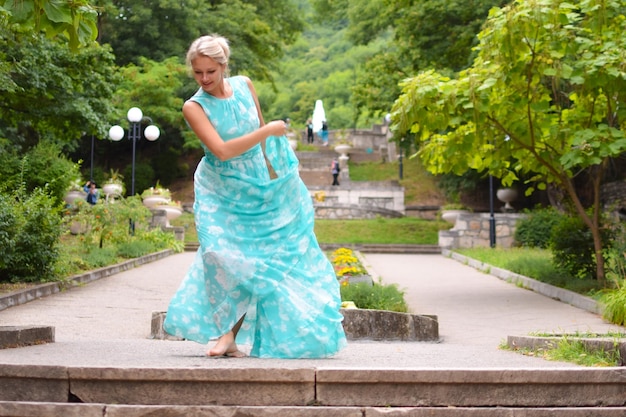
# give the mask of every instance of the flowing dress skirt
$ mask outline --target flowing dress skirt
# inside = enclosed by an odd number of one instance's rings
[[[240,318],[245,317],[235,342],[251,346],[250,356],[280,358],[319,358],[331,356],[347,345],[341,321],[339,286],[332,266],[318,244],[313,230],[314,210],[309,193],[298,174],[298,160],[284,137],[269,137],[266,142],[265,154],[278,177],[271,178],[260,145],[229,161],[219,161],[207,152],[196,170],[194,211],[200,246],[195,259],[168,308],[164,329],[170,334],[201,343],[205,343],[230,331]]]

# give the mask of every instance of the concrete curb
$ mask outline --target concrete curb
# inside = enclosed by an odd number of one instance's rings
[[[618,353],[619,359],[619,366],[626,366],[626,339],[614,339],[607,337],[595,338],[580,336],[573,334],[556,334],[553,336],[507,336],[507,345],[512,349],[528,349],[532,350],[547,349],[553,349],[560,341],[580,342],[585,346],[585,350],[589,352],[595,352]]]
[[[548,297],[571,305],[598,315],[602,315],[602,309],[600,304],[593,299],[568,290],[550,285],[525,276],[508,271],[465,256],[447,249],[442,249],[442,255],[450,258],[505,281],[533,291]]]
[[[348,340],[403,341],[439,342],[439,326],[437,316],[433,315],[421,315],[380,310],[354,309],[340,309],[340,313],[345,317],[342,323]],[[152,312],[150,340],[168,340],[179,341],[184,339],[168,334],[162,327],[166,317],[166,312]]]

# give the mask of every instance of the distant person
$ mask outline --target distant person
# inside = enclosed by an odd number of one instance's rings
[[[85,185],[83,189],[87,193],[86,200],[89,204],[94,205],[96,204],[98,199],[98,195],[97,184],[93,181],[89,180]]]
[[[339,161],[335,157],[331,163],[331,171],[333,178],[332,186],[338,186],[340,185],[338,179],[338,178],[340,171],[340,166]]]
[[[323,143],[323,146],[328,146],[328,125],[325,119],[322,123],[322,127],[320,132],[320,136]]]
[[[312,119],[309,118],[307,121],[307,127],[306,125],[307,131],[307,142],[308,144],[312,144],[314,143],[313,124]]]

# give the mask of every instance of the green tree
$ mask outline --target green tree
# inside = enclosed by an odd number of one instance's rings
[[[218,34],[228,38],[232,47],[230,66],[234,74],[245,72],[259,80],[270,79],[270,71],[275,69],[284,53],[284,46],[293,43],[302,29],[303,22],[297,9],[290,0],[193,0],[182,3],[174,0],[160,0],[149,2],[137,2],[133,0],[102,0],[99,25],[100,29],[100,42],[111,45],[119,65],[123,66],[129,63],[139,64],[141,56],[158,62],[170,57],[183,58],[191,41],[201,35]]]
[[[600,232],[600,184],[609,161],[626,151],[626,139],[623,132],[626,121],[626,109],[618,104],[626,101],[626,70],[624,66],[626,46],[626,0],[585,0],[574,3],[557,0],[516,1],[510,6],[492,11],[484,30],[479,35],[478,54],[471,67],[460,73],[458,79],[450,79],[432,71],[424,72],[403,83],[403,94],[394,105],[392,115],[398,139],[408,133],[415,138],[420,157],[431,172],[437,174],[452,172],[459,174],[471,169],[488,172],[501,178],[504,185],[510,185],[522,175],[529,177],[529,193],[553,184],[561,188],[570,199],[573,209],[591,231],[593,237],[597,279],[604,284],[603,244]],[[593,190],[593,209],[589,215],[573,182],[582,173],[588,176]]]
[[[28,149],[42,140],[49,140],[63,145],[68,149],[73,149],[85,133],[103,136],[108,129],[111,110],[111,98],[118,79],[109,49],[93,44],[72,52],[65,44],[47,38],[40,34],[28,31],[17,25],[0,29],[0,47],[2,58],[11,64],[7,72],[2,73],[8,82],[0,84],[0,106],[3,116],[0,122],[0,137],[11,138],[12,143],[21,148]]]
[[[346,2],[330,2],[326,0],[312,0],[316,10],[327,19],[343,20],[348,16],[346,36],[356,44],[378,44],[375,55],[359,63],[358,74],[354,91],[353,104],[363,113],[378,115],[387,113],[400,92],[398,85],[400,80],[427,68],[436,68],[451,73],[467,67],[471,63],[472,48],[476,43],[476,35],[480,30],[490,8],[508,3],[504,0],[361,0]]]

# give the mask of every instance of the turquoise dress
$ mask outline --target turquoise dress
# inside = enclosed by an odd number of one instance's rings
[[[194,212],[200,246],[194,261],[168,307],[164,329],[170,334],[203,344],[230,331],[240,318],[245,317],[235,342],[251,346],[250,356],[274,358],[321,358],[331,356],[347,345],[340,310],[339,287],[333,267],[319,246],[313,231],[314,211],[310,195],[298,174],[298,161],[286,137],[267,137],[265,154],[259,144],[243,154],[226,161],[219,161],[207,148],[194,176]],[[227,141],[260,128],[258,113],[251,93],[244,77],[232,77],[228,79],[233,91],[232,97],[224,99],[215,98],[201,89],[190,99],[200,104],[223,140]],[[276,173],[270,176],[265,156]]]

